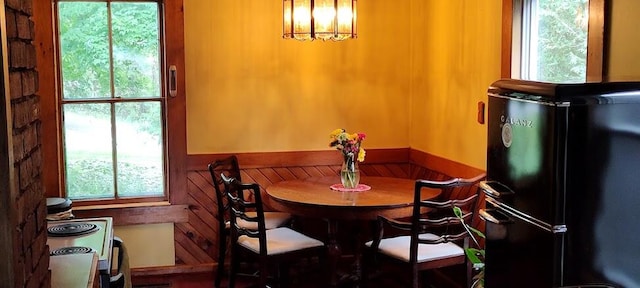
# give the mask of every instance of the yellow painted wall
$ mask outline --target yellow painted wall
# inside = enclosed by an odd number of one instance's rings
[[[411,12],[411,94],[410,147],[435,155],[481,169],[486,169],[486,125],[477,124],[477,104],[480,100],[486,103],[486,92],[489,85],[500,77],[501,1],[469,1],[463,0],[441,1],[413,0]]]
[[[163,223],[159,224],[134,225],[124,226],[118,226],[114,227],[114,234],[122,239],[127,251],[129,258],[129,264],[131,268],[159,266],[168,266],[175,265],[174,227],[173,223]]]
[[[637,29],[640,27],[640,18],[637,17],[640,15],[640,1],[636,0],[616,0],[611,2],[612,13],[611,26],[609,62],[609,80],[614,81],[640,81],[640,34]]]
[[[185,0],[185,32],[188,154],[235,152],[260,152],[328,149],[328,134],[336,128],[345,128],[350,132],[363,132],[368,135],[364,148],[384,148],[409,147],[409,1],[360,1],[358,7],[358,39],[344,42],[304,42],[282,39],[282,1],[248,0],[221,1],[217,0]]]

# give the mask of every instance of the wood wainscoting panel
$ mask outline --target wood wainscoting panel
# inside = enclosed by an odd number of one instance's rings
[[[463,164],[444,158],[427,153],[419,150],[412,149],[410,150],[409,161],[413,167],[419,171],[412,171],[411,177],[416,179],[421,177],[414,177],[426,172],[427,172],[427,176],[433,176],[438,177],[437,174],[443,174],[446,178],[439,179],[435,178],[426,177],[422,179],[435,179],[440,180],[444,179],[461,177],[466,178],[472,178],[485,172],[485,170]],[[420,171],[424,169],[428,170],[430,171]],[[429,174],[433,172],[436,174]]]
[[[216,200],[208,170],[201,171],[189,171],[187,174],[187,194],[184,198],[188,208],[188,221],[185,223],[176,223],[174,231],[175,236],[176,256],[176,264],[188,264],[193,265],[197,264],[214,262],[217,246],[218,224],[215,216],[217,212],[216,205]]]

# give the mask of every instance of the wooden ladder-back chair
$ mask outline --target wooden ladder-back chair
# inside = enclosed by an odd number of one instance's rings
[[[215,281],[215,288],[219,287],[224,274],[225,260],[227,244],[230,233],[230,222],[229,205],[226,197],[222,180],[220,176],[223,173],[241,182],[241,174],[237,158],[234,154],[230,156],[216,160],[208,164],[208,169],[210,173],[215,192],[217,204],[217,210],[216,219],[218,222],[218,266],[216,270]],[[279,212],[264,212],[266,229],[270,229],[282,226],[288,224],[291,218],[291,214]],[[247,228],[257,230],[255,223],[240,221],[240,225],[246,225]],[[255,216],[255,212],[248,212],[248,214]]]
[[[416,180],[414,192],[414,203],[412,216],[409,221],[396,220],[378,216],[378,226],[373,240],[365,243],[365,249],[364,284],[370,272],[372,263],[381,264],[389,261],[392,267],[409,267],[401,271],[411,271],[411,287],[422,287],[420,277],[421,271],[457,265],[466,265],[466,284],[468,288],[471,282],[472,267],[467,259],[464,249],[469,247],[469,236],[459,218],[454,215],[453,206],[461,208],[464,222],[471,225],[473,216],[477,208],[477,202],[479,195],[478,182],[484,178],[484,174],[470,179],[463,179],[457,178],[445,181]],[[425,188],[440,189],[455,193],[458,188],[469,192],[461,199],[440,199],[433,201],[426,201],[421,199],[421,191]],[[396,234],[385,237],[385,227],[388,233],[392,231]]]
[[[235,287],[235,282],[239,267],[239,261],[238,256],[241,248],[251,255],[257,256],[259,268],[258,275],[259,287],[267,287],[267,283],[270,267],[277,267],[280,278],[276,279],[283,285],[288,284],[288,264],[293,261],[317,256],[322,264],[325,260],[326,249],[324,243],[287,227],[280,227],[272,229],[266,229],[265,216],[262,205],[262,200],[259,190],[259,185],[255,183],[245,184],[221,174],[230,206],[231,224],[231,271],[229,279],[229,287]],[[246,225],[240,225],[240,221],[254,223],[257,229],[248,229]],[[253,201],[247,200],[246,193],[254,193]],[[247,214],[247,210],[255,210],[256,214]]]

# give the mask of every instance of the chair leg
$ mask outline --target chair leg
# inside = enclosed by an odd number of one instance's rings
[[[261,257],[260,261],[259,266],[260,264],[259,271],[259,286],[260,288],[267,287],[268,273],[269,266],[268,263],[267,259],[264,258],[266,257]]]
[[[412,270],[412,287],[415,288],[420,288],[420,271],[415,267],[413,267]]]
[[[224,274],[225,256],[226,252],[227,240],[227,234],[222,234],[219,240],[218,263],[218,265],[215,277],[215,288],[219,288]]]
[[[329,286],[331,277],[330,272],[328,268],[328,258],[326,248],[318,257],[318,261],[321,268],[321,272],[324,277],[320,278],[325,280],[322,280],[327,282],[322,282],[324,285]]]
[[[363,251],[362,256],[362,266],[361,279],[359,279],[360,283],[360,287],[365,288],[369,286],[368,283],[371,273],[372,266],[373,264],[371,260],[371,256],[369,252],[369,248],[365,247],[362,251]]]
[[[231,256],[231,261],[229,277],[229,282],[228,287],[231,288],[235,288],[235,282],[239,267],[239,261],[238,256],[239,258],[238,251],[239,253],[237,246],[232,243],[231,249],[231,253],[230,258]]]
[[[290,283],[289,271],[290,267],[287,263],[281,263],[278,268],[279,272],[279,283],[278,283],[280,287],[284,288],[289,287]]]

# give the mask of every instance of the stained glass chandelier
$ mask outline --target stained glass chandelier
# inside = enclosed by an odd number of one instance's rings
[[[308,40],[318,39],[339,41],[351,38],[357,38],[356,15],[356,4],[357,0],[283,0],[283,38],[287,39]]]

